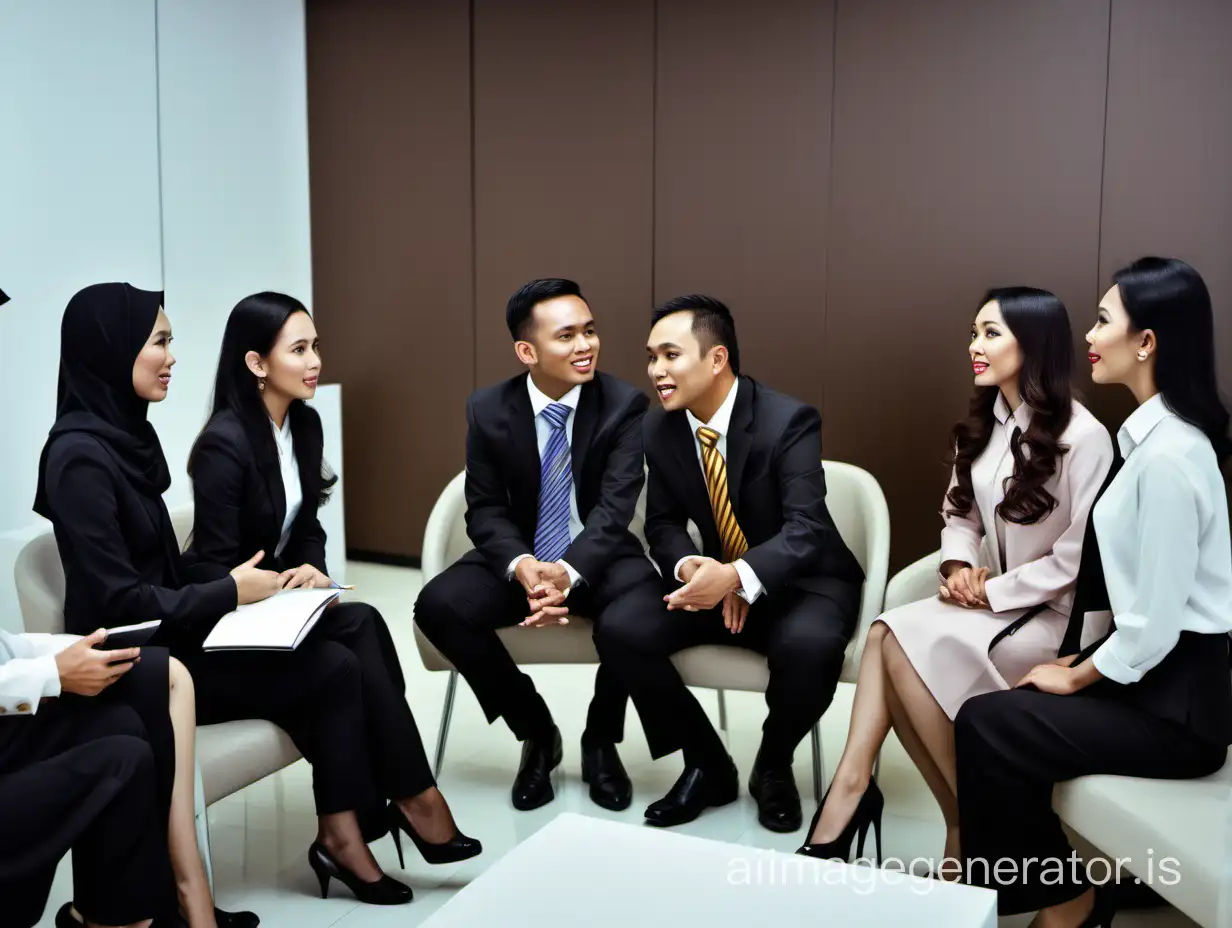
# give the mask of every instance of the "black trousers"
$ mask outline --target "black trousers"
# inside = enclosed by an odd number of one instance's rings
[[[416,604],[416,621],[423,633],[466,679],[490,723],[502,716],[518,740],[546,735],[552,724],[552,715],[530,679],[514,662],[496,634],[498,629],[519,624],[529,613],[525,592],[517,582],[496,576],[478,552],[471,552],[426,584]],[[626,591],[652,581],[658,575],[648,560],[641,556],[615,559],[597,584],[582,583],[569,594],[567,605],[572,613],[594,621],[596,637],[620,607]],[[595,742],[616,743],[622,741],[628,692],[607,664],[601,664],[596,675],[594,695],[589,706],[585,737]]]
[[[148,647],[135,667],[99,697],[87,698],[68,695],[45,703],[35,715],[0,720],[0,903],[3,925],[26,928],[40,920],[59,859],[71,849],[73,856],[74,901],[79,913],[96,924],[120,925],[173,913],[177,902],[166,843],[170,798],[174,777],[174,737],[168,712],[167,652]]]
[[[812,729],[831,702],[842,670],[845,649],[858,617],[860,586],[835,580],[825,595],[793,589],[763,596],[751,606],[743,630],[735,636],[724,627],[721,607],[707,612],[667,611],[662,597],[679,584],[664,583],[656,579],[627,591],[595,635],[601,659],[628,689],[641,718],[654,759],[683,748],[687,763],[705,766],[727,756],[724,747],[703,709],[682,681],[670,657],[680,650],[702,644],[721,644],[750,649],[767,656],[770,678],[765,696],[767,707],[760,757],[766,765],[790,766],[796,746]]]
[[[1036,910],[1069,901],[1087,890],[1085,869],[1070,862],[1071,849],[1051,802],[1054,784],[1083,775],[1106,774],[1163,779],[1190,779],[1216,772],[1225,762],[1226,746],[1206,742],[1178,724],[1152,715],[1140,707],[1102,695],[1103,683],[1084,691],[1067,697],[1030,690],[1012,690],[973,697],[961,709],[955,721],[961,839],[967,883],[997,890],[999,913],[1006,915]],[[1015,862],[1003,864],[999,874],[995,869],[998,860]]]
[[[367,819],[385,800],[414,797],[435,784],[418,729],[405,697],[405,680],[388,628],[377,610],[364,603],[340,603],[329,608],[298,649],[288,652],[258,651],[198,652],[181,656],[194,678],[200,725],[255,717],[268,720],[284,728],[313,767],[315,803],[319,815],[354,810]]]

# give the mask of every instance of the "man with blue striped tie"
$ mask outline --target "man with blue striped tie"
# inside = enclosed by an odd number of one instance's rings
[[[596,371],[600,341],[591,310],[575,282],[555,278],[530,281],[507,302],[506,319],[518,357],[529,373],[475,392],[467,404],[467,527],[475,549],[426,585],[416,605],[416,619],[422,631],[466,678],[490,722],[502,716],[524,748],[512,791],[514,808],[535,809],[555,798],[549,774],[563,759],[559,729],[530,677],[520,671],[498,638],[497,629],[517,624],[536,627],[567,622],[568,613],[592,619],[598,628],[617,611],[657,603],[657,574],[629,527],[644,480],[641,423],[649,399],[632,385]],[[629,807],[633,790],[615,747],[622,738],[628,695],[608,666],[600,666],[582,740],[582,775],[596,804],[616,811]]]

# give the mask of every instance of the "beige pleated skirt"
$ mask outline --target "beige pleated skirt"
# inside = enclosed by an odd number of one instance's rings
[[[1068,617],[1047,607],[1013,634],[1004,636],[989,655],[988,647],[995,636],[1028,610],[1022,609],[998,613],[954,605],[935,597],[897,607],[879,617],[893,632],[915,669],[951,720],[966,700],[974,696],[1011,688],[1034,666],[1055,660],[1068,623]]]

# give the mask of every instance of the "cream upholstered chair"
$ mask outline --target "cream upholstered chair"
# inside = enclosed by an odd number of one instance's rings
[[[1212,776],[1194,780],[1171,781],[1104,775],[1085,776],[1056,785],[1052,805],[1064,823],[1110,859],[1125,859],[1137,865],[1126,864],[1126,868],[1145,881],[1166,900],[1202,926],[1232,925],[1232,762]],[[886,609],[935,595],[938,587],[939,550],[920,559],[893,576],[886,589]],[[1161,862],[1169,856],[1178,860],[1180,877],[1171,886],[1140,871],[1145,861]],[[1160,870],[1155,876],[1173,878]]]
[[[824,461],[828,507],[841,534],[861,564],[866,576],[857,628],[847,649],[841,680],[855,683],[860,657],[869,626],[881,612],[888,565],[889,541],[889,512],[880,486],[868,472],[847,463]],[[731,646],[707,645],[684,650],[673,658],[686,684],[719,690],[720,726],[726,731],[725,689],[765,692],[769,674],[765,658],[754,652]],[[506,628],[498,633],[517,664],[598,663],[589,621],[572,617],[569,625],[538,629]],[[426,528],[422,556],[423,580],[427,582],[472,548],[465,526],[464,472],[450,482],[435,504]],[[416,626],[416,638],[425,668],[450,672],[435,758],[437,774],[442,767],[458,676],[451,664],[436,650]],[[819,727],[812,732],[814,791],[819,801],[824,790],[824,768]],[[630,528],[643,541],[644,493]]]
[[[288,735],[272,723],[262,720],[242,720],[199,727],[197,731],[197,813],[198,839],[206,865],[213,876],[209,855],[209,839],[205,807],[294,762],[301,756]],[[25,631],[58,633],[64,630],[63,606],[65,591],[65,579],[53,533],[50,528],[24,545],[15,563],[14,575]],[[183,544],[192,528],[193,512],[191,504],[170,512],[179,542]]]

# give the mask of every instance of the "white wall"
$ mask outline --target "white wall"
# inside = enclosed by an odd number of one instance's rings
[[[0,468],[0,627],[19,628],[11,565],[22,542],[46,524],[30,511],[40,448],[54,417],[59,317],[70,296],[86,284],[122,279],[144,288],[166,290],[178,362],[169,399],[151,410],[173,473],[169,505],[191,499],[184,464],[193,439],[203,423],[225,317],[237,300],[259,289],[284,289],[312,306],[303,0],[0,0],[0,285],[13,299],[0,310]],[[341,498],[321,514],[331,532],[332,567],[342,573]],[[338,399],[322,396],[326,408]]]

